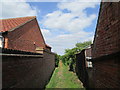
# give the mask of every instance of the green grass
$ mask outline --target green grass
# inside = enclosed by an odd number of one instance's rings
[[[57,79],[58,68],[56,68],[53,74],[51,79],[50,80],[49,85],[48,83],[47,88],[55,87],[57,84],[56,77]]]
[[[47,88],[83,88],[83,85],[82,87],[81,83],[77,77],[75,73],[68,71],[68,67],[61,63],[61,65],[59,65],[59,67],[55,69],[55,70],[50,81],[46,87]]]

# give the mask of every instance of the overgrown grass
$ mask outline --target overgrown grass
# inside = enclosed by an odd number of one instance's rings
[[[57,82],[56,77],[57,79],[57,74],[59,70],[60,69],[56,68],[51,78],[49,84],[45,87],[47,88],[51,88],[56,86],[57,84]]]
[[[75,74],[75,73],[68,71],[68,67],[63,64],[60,62],[62,64],[58,66],[60,67],[56,68],[50,81],[46,87],[47,88],[83,88],[83,85],[82,87],[81,83]]]

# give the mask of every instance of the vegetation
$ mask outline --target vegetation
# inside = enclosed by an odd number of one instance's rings
[[[76,73],[69,72],[68,70],[68,66],[64,66],[66,65],[62,64],[62,61],[59,62],[59,67],[55,69],[55,70],[49,83],[46,87],[46,89],[49,88],[82,88],[81,82],[79,80],[75,74]]]
[[[55,67],[58,67],[58,64],[60,59],[60,55],[56,54],[55,55]]]
[[[65,65],[69,65],[69,71],[74,71],[75,69],[75,54],[79,53],[80,52],[84,49],[90,45],[91,45],[91,41],[87,41],[82,43],[77,43],[74,48],[70,49],[66,49],[65,52],[65,54],[64,55],[60,57],[62,61],[64,64]]]
[[[82,88],[81,82],[80,82],[75,74],[76,73],[70,72],[68,71],[74,71],[75,69],[75,62],[76,60],[75,55],[80,52],[91,44],[91,41],[87,41],[82,43],[77,43],[74,48],[70,49],[66,49],[65,52],[66,53],[62,56],[55,54],[55,64],[57,68],[55,70],[49,83],[46,87],[47,88]],[[58,66],[59,63],[59,68]]]

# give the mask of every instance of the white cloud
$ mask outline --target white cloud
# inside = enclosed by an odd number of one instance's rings
[[[101,0],[20,0],[18,1],[20,2],[25,2],[23,1],[32,2],[74,2],[72,1],[81,2],[101,2]],[[113,2],[118,2],[120,0],[104,0],[102,1],[108,2],[112,1]],[[19,0],[9,0],[7,1],[10,2],[17,1]]]
[[[90,8],[95,8],[96,4],[98,4],[98,2],[85,2],[83,1],[85,0],[81,0],[84,2],[78,2],[79,1],[74,2],[64,3],[60,3],[58,4],[58,8],[64,10],[62,9],[66,9],[72,12],[77,13],[81,12],[85,9],[89,7]]]
[[[41,22],[40,20],[40,26],[41,24],[43,29],[41,29],[42,32],[44,37],[45,37],[46,42],[52,46],[53,50],[59,54],[63,54],[65,48],[70,48],[74,47],[75,43],[80,42],[86,41],[88,40],[92,40],[93,36],[93,33],[91,32],[86,32],[84,29],[92,24],[92,22],[96,17],[96,15],[95,14],[87,15],[86,10],[84,9],[89,8],[95,8],[95,6],[99,3],[93,2],[94,3],[90,2],[89,3],[87,2],[65,2],[61,3],[58,3],[58,10],[52,12],[47,14]],[[2,5],[2,16],[0,16],[0,18],[4,18],[19,17],[39,15],[37,14],[40,12],[36,7],[30,6],[30,4],[25,2],[25,0],[22,0],[22,2],[7,2],[7,0],[4,0],[0,5],[1,7]],[[63,32],[61,33],[59,35],[59,32]],[[68,33],[63,33],[66,32]],[[65,12],[66,11],[68,12]]]
[[[72,48],[77,42],[81,42],[91,40],[93,40],[93,32],[86,32],[85,29],[86,28],[90,26],[96,18],[97,17],[96,14],[92,14],[88,15],[86,11],[87,8],[94,8],[100,3],[94,2],[76,2],[65,2],[63,3],[59,3],[58,6],[58,10],[54,11],[53,12],[46,15],[42,21],[42,25],[47,28],[53,31],[54,32],[58,32],[62,31],[63,32],[67,32],[66,34],[62,33],[64,34],[59,33],[61,34],[51,37],[47,36],[45,37],[47,41],[48,44],[52,45],[53,49],[53,51],[57,52],[58,54],[62,54],[64,53],[64,49],[68,48]]]
[[[63,54],[64,53],[64,49],[69,48],[73,48],[77,42],[81,42],[90,40],[94,37],[90,36],[94,33],[84,32],[78,32],[80,33],[68,34],[59,35],[55,37],[51,37],[47,38],[47,43],[51,45],[53,47],[53,51],[58,52],[56,53]]]
[[[92,21],[97,17],[95,16],[97,15],[93,14],[89,16],[88,17],[85,11],[85,9],[91,7],[89,8],[93,8],[95,7],[97,3],[93,2],[95,3],[84,3],[86,2],[82,3],[71,2],[69,3],[62,3],[58,4],[58,7],[60,10],[55,11],[46,15],[42,22],[44,26],[51,29],[55,29],[60,30],[58,29],[66,30],[70,32],[79,32],[77,31],[82,30],[92,24]],[[71,12],[66,13],[62,11],[65,10],[67,10],[66,9],[70,11]]]
[[[47,37],[45,38],[44,38],[46,42],[47,40],[47,38],[48,38],[52,35],[50,31],[46,29],[41,29],[41,31],[44,37]]]
[[[14,2],[6,2],[9,0],[3,0],[0,4],[2,7],[2,16],[1,14],[0,18],[10,18],[17,17],[32,16],[38,16],[36,15],[40,12],[36,9],[38,8],[32,7],[27,3],[26,4],[25,0],[21,0],[25,2],[20,2],[17,0],[19,2],[12,1]]]

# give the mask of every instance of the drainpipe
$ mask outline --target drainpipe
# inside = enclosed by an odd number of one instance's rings
[[[4,43],[4,48],[8,48],[8,38],[5,38]]]

